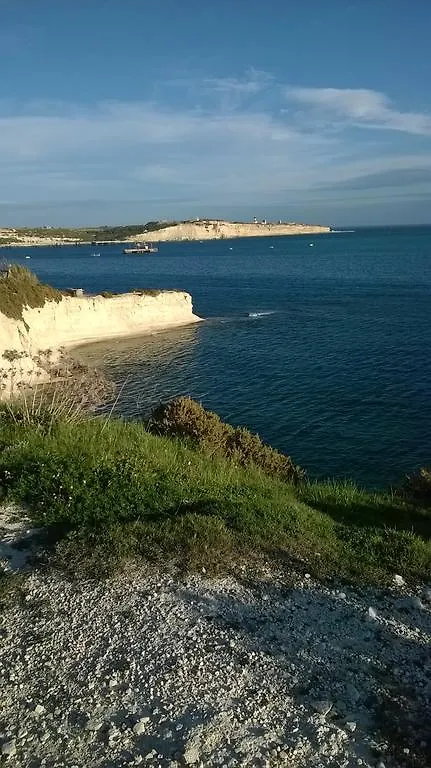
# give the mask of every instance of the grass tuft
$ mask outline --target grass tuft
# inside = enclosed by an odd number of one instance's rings
[[[30,270],[18,265],[12,265],[10,269],[7,277],[0,280],[0,312],[10,318],[17,320],[23,320],[23,309],[26,307],[42,307],[46,301],[51,301],[60,302],[62,298],[61,292],[51,286],[40,283],[37,277]]]

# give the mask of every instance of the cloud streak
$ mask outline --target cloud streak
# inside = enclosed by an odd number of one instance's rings
[[[395,109],[387,96],[377,91],[365,89],[309,88],[294,87],[284,89],[288,101],[292,101],[314,110],[314,114],[335,122],[350,123],[356,126],[371,128],[381,128],[416,135],[431,135],[431,115],[425,113],[403,112]]]

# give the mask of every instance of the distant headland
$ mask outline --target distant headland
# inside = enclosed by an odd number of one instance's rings
[[[49,226],[37,228],[0,228],[0,246],[19,246],[23,247],[35,246],[106,245],[113,243],[136,242],[149,240],[156,241],[196,241],[252,237],[321,234],[331,232],[331,228],[327,226],[288,222],[270,222],[266,220],[247,222],[233,222],[225,220],[196,218],[192,220],[178,221],[154,221],[136,225],[89,228],[54,228]]]

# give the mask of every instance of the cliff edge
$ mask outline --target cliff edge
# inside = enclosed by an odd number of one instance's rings
[[[156,231],[147,231],[134,236],[133,241],[167,241],[229,239],[243,237],[258,237],[315,234],[329,233],[331,229],[327,226],[287,223],[276,224],[272,223],[238,223],[226,221],[210,220],[197,220],[167,226]]]
[[[200,320],[193,312],[192,298],[188,293],[177,291],[143,291],[106,297],[101,295],[81,297],[58,295],[43,302],[41,306],[23,306],[21,317],[13,317],[8,309],[0,307],[0,397],[11,395],[11,388],[31,384],[36,380],[45,381],[50,378],[46,370],[60,359],[62,350],[92,341],[143,334],[196,322]]]

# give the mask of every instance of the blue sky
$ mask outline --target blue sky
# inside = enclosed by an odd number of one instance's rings
[[[209,216],[248,219],[254,215],[269,218],[339,224],[431,223],[431,56],[429,49],[431,2],[423,0],[189,0],[0,0],[0,227],[45,224],[84,225]]]

